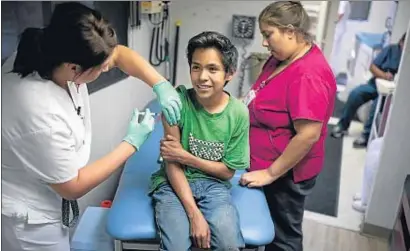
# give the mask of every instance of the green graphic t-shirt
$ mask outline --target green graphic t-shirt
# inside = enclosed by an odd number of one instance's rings
[[[228,168],[235,170],[241,170],[249,167],[249,115],[247,107],[236,98],[230,96],[228,104],[221,113],[213,114],[208,113],[196,99],[194,89],[188,89],[184,86],[178,86],[177,90],[180,96],[183,106],[179,126],[181,133],[181,143],[183,148],[195,156],[207,160],[219,162],[223,162]],[[215,179],[226,184],[230,188],[230,183],[209,175],[196,168],[187,166],[183,166],[185,175],[189,181],[200,178],[208,178]],[[152,192],[167,180],[164,163],[163,163],[160,169],[152,175],[150,192]]]

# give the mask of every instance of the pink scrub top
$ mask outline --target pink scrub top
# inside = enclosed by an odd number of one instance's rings
[[[292,121],[303,119],[322,122],[323,124],[320,138],[313,146],[310,151],[293,169],[294,183],[309,179],[319,174],[323,166],[325,141],[327,134],[327,124],[333,112],[337,87],[334,75],[327,61],[319,48],[314,44],[309,52],[294,62],[274,77],[262,85],[263,81],[267,80],[276,67],[278,61],[272,57],[267,61],[259,77],[251,89],[255,91],[255,96],[248,106],[250,114],[250,152],[251,156],[250,171],[266,169],[282,154],[292,138],[296,134]]]

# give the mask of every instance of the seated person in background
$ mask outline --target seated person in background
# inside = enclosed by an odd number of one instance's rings
[[[366,147],[370,133],[376,108],[378,94],[376,84],[376,78],[386,79],[387,80],[392,81],[398,70],[405,38],[406,34],[404,34],[400,39],[398,44],[393,44],[385,47],[376,57],[370,67],[370,71],[374,76],[369,80],[367,84],[361,85],[352,90],[344,107],[342,116],[332,132],[333,137],[339,138],[346,134],[351,122],[360,106],[371,100],[374,100],[367,120],[364,127],[364,130],[359,138],[354,141],[353,147],[357,148]]]
[[[159,230],[161,241],[160,245],[161,250],[174,251],[182,251],[191,250],[192,243],[196,247],[222,251],[237,250],[244,247],[244,241],[240,230],[238,213],[231,200],[229,180],[233,177],[235,170],[247,169],[249,165],[249,116],[247,108],[244,104],[224,91],[224,86],[232,79],[237,67],[238,51],[228,38],[216,32],[204,32],[190,39],[187,49],[187,56],[190,69],[190,75],[193,88],[188,89],[184,86],[179,86],[177,90],[182,100],[183,106],[179,125],[172,127],[163,119],[165,139],[161,140],[161,155],[164,161],[159,171],[153,174],[152,178],[151,191],[154,203],[156,222]]]

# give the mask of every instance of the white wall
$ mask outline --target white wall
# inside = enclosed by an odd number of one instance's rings
[[[406,32],[407,28],[408,22],[410,19],[410,12],[408,11],[410,8],[410,1],[399,1],[397,10],[396,14],[396,18],[394,24],[392,32],[391,41],[393,43],[397,43],[403,34]]]
[[[410,92],[410,39],[407,39],[402,58],[398,75],[398,79],[391,110],[384,137],[384,143],[381,154],[378,171],[376,175],[367,211],[365,217],[365,223],[389,229],[393,228],[396,214],[402,192],[403,185],[406,175],[410,174],[410,139],[409,135],[410,121],[409,113],[410,107],[408,96]],[[407,32],[409,32],[410,26],[407,22]]]
[[[184,85],[191,86],[189,74],[189,68],[186,56],[186,47],[190,38],[203,31],[217,31],[231,38],[232,31],[231,26],[233,14],[256,16],[257,17],[264,7],[273,1],[252,1],[252,4],[248,1],[176,1],[171,3],[171,15],[172,25],[177,20],[181,21],[180,35],[178,53],[177,85]],[[258,26],[255,30],[255,38],[246,49],[249,56],[249,52],[267,52],[267,50],[261,46],[262,42]],[[233,96],[237,96],[238,78],[238,73],[235,78],[227,85],[226,90],[230,92]],[[232,40],[237,46],[240,57],[243,53],[240,42]],[[173,27],[171,36],[173,44],[174,29]]]
[[[179,42],[178,55],[177,84],[191,85],[189,78],[189,70],[185,54],[185,50],[189,39],[200,32],[206,30],[215,30],[231,37],[231,21],[234,14],[257,16],[263,8],[273,1],[252,1],[252,5],[251,3],[244,1],[176,1],[171,3],[171,17],[173,25],[176,20],[181,20],[180,38]],[[362,31],[380,33],[385,32],[385,20],[390,13],[391,1],[373,1],[371,7],[368,21],[348,21],[347,30],[344,36],[338,66],[339,71],[346,71],[346,62],[351,49],[353,48],[353,43],[356,33]],[[247,51],[246,57],[251,52],[268,52],[261,45],[262,41],[258,26],[255,32],[255,37],[246,49]],[[226,90],[235,96],[237,95],[239,78],[239,71],[235,78],[227,85]],[[325,53],[329,54],[329,44],[331,47],[334,38],[328,37],[326,41]],[[243,55],[242,42],[232,39],[237,46],[241,55]],[[245,75],[244,90],[248,89],[250,84],[247,75]],[[329,37],[333,35],[332,31],[333,27],[329,27],[326,31]],[[333,21],[337,17],[329,17],[329,22]],[[170,37],[174,39],[174,26]],[[311,1],[303,1],[306,6]],[[334,14],[335,10],[329,13]],[[333,6],[332,2],[329,6]]]
[[[92,131],[93,131],[91,151],[90,163],[102,157],[109,152],[120,143],[125,134],[132,111],[135,107],[140,109],[144,107],[148,102],[154,98],[154,95],[151,88],[141,81],[135,78],[130,77],[94,93],[90,96],[91,109]],[[102,200],[109,199],[113,199],[117,186],[118,180],[121,170],[118,170],[116,173],[103,183],[79,200],[79,203],[82,213],[87,206],[98,206]],[[148,60],[151,32],[151,27],[147,22],[143,22],[140,30],[134,29],[133,34],[129,31],[130,39],[130,46]]]

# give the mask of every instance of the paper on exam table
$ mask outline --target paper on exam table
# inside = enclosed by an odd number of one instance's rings
[[[390,94],[394,92],[395,88],[395,83],[394,81],[390,81],[378,78],[376,80],[377,91],[381,94]]]

